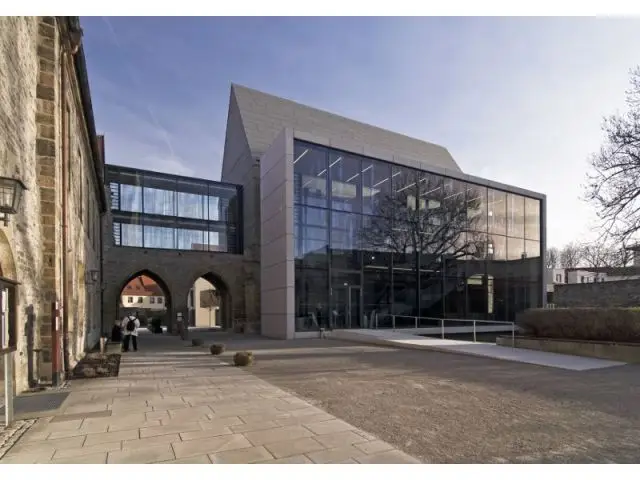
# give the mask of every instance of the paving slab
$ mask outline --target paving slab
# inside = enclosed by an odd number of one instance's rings
[[[233,367],[199,349],[188,348],[179,338],[146,335],[140,351],[122,357],[118,378],[72,381],[67,399],[53,416],[40,418],[7,453],[0,463],[129,463],[320,463],[401,461],[405,463],[415,460],[369,434],[298,397],[253,375],[250,370]]]
[[[172,444],[176,457],[179,458],[201,454],[208,454],[221,452],[231,450],[246,448],[253,446],[242,434],[231,434],[197,439],[178,442]]]
[[[141,447],[134,449],[125,449],[118,451],[109,452],[107,459],[107,463],[114,464],[142,464],[153,463],[176,459],[171,445],[153,445],[155,446]]]
[[[261,447],[252,447],[221,452],[208,455],[212,463],[231,464],[247,464],[270,460],[274,459],[271,453],[264,447],[260,446]]]

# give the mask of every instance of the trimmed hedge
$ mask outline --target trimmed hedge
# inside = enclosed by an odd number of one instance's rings
[[[636,308],[558,308],[554,309],[531,309],[517,315],[516,323],[523,331],[524,335],[542,338],[566,339],[626,343],[640,343],[640,311]]]

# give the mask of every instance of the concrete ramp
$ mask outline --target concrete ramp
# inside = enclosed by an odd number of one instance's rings
[[[399,348],[421,349],[477,356],[496,359],[530,364],[575,371],[584,371],[625,365],[625,363],[586,357],[574,356],[494,345],[496,344],[422,337],[392,330],[362,330],[336,330],[330,333],[333,338],[361,343],[391,346]]]

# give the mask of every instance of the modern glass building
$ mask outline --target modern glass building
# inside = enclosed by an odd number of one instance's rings
[[[194,250],[233,253],[242,253],[242,233],[238,226],[242,224],[242,186],[160,173],[113,165],[106,165],[106,177],[111,196],[114,243],[118,246],[181,250]]]
[[[245,255],[257,265],[255,275],[260,278],[260,324],[263,335],[282,338],[311,335],[319,329],[433,327],[442,319],[464,320],[511,321],[524,309],[545,305],[542,254],[545,250],[545,195],[466,174],[444,147],[385,130],[234,84],[231,89],[222,172],[222,180],[243,185],[245,198]]]
[[[541,200],[478,184],[302,141],[294,140],[294,181],[295,314],[297,330],[326,328],[389,328],[394,314],[396,328],[417,326],[432,327],[438,318],[492,320],[513,320],[516,312],[541,305],[542,280],[541,243]]]

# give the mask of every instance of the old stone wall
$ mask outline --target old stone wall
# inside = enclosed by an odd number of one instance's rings
[[[16,391],[22,391],[32,383],[51,379],[52,305],[56,301],[67,313],[70,327],[69,344],[71,367],[84,355],[85,348],[98,341],[100,305],[99,285],[85,285],[85,272],[99,269],[100,240],[98,222],[100,211],[97,193],[102,183],[95,173],[86,113],[83,107],[74,59],[76,52],[70,42],[69,28],[69,17],[0,17],[0,176],[18,176],[27,186],[18,215],[12,217],[7,227],[0,226],[0,259],[3,275],[19,282],[17,294],[18,348],[16,355]],[[65,258],[69,273],[67,285],[63,285],[63,262]],[[63,215],[64,194],[68,200],[67,216]],[[65,305],[65,286],[70,295]],[[65,231],[67,235],[66,249],[63,240]],[[71,177],[62,172],[73,172]]]
[[[0,176],[19,177],[29,189],[24,195],[19,212],[10,218],[8,226],[0,225],[0,263],[3,276],[21,282],[17,296],[17,318],[19,327],[15,359],[17,392],[28,387],[30,365],[35,357],[33,332],[37,332],[46,312],[46,299],[38,281],[43,272],[42,233],[40,223],[40,209],[39,168],[36,157],[36,89],[38,81],[38,38],[39,20],[35,17],[6,17],[0,17]]]
[[[640,280],[621,280],[623,281],[576,284],[554,285],[554,302],[557,307],[636,307],[640,306]]]

